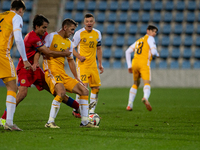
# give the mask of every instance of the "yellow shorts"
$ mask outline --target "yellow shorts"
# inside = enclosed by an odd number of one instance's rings
[[[139,79],[140,77],[144,80],[148,80],[151,81],[151,71],[149,66],[148,65],[136,62],[132,63],[133,76],[133,80],[135,81]]]
[[[0,54],[1,61],[0,62],[0,78],[3,79],[4,84],[5,83],[12,80],[16,79],[16,72],[11,56],[10,58],[10,54]]]
[[[101,83],[99,73],[97,67],[77,67],[77,71],[79,79],[84,83],[89,83],[89,86],[92,87],[101,86]]]
[[[72,92],[73,89],[77,83],[80,83],[77,80],[67,75],[64,70],[60,70],[60,71],[53,72],[49,71],[45,71],[45,80],[49,87],[52,94],[56,93],[55,92],[55,85],[58,83],[63,83],[66,90],[66,91],[71,92]]]

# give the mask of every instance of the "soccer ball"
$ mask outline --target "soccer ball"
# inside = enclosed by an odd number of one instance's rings
[[[100,122],[100,118],[98,114],[96,113],[92,114],[89,114],[89,121],[94,125],[99,126]]]

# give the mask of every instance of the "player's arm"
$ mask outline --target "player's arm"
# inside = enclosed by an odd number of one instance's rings
[[[98,36],[97,50],[97,56],[98,62],[98,66],[100,70],[100,74],[102,74],[104,71],[104,69],[102,65],[102,54],[101,41],[102,37],[100,31],[97,30]]]
[[[69,67],[71,71],[75,78],[76,79],[78,79],[78,76],[76,70],[76,65],[73,58],[73,45],[71,41],[69,42],[71,42],[70,46],[69,51],[72,52],[70,56],[67,57]]]
[[[31,65],[28,60],[26,54],[25,47],[23,39],[21,30],[22,30],[23,23],[22,19],[19,15],[15,15],[13,18],[12,22],[13,24],[13,33],[16,45],[19,52],[23,60],[24,66],[24,68],[29,69],[31,68]]]
[[[73,58],[69,57],[71,58],[67,58],[69,67],[74,77],[77,79],[78,77],[76,69],[76,65]]]
[[[147,41],[150,47],[152,55],[158,57],[159,57],[159,52],[158,54],[157,47],[156,46],[154,37],[150,36],[149,37]]]
[[[69,67],[75,79],[79,81],[83,86],[84,84],[83,83],[78,77],[76,69],[76,65],[74,61],[73,57],[69,57],[71,58],[67,58]]]
[[[80,32],[77,31],[77,33],[76,31],[73,37],[73,41],[72,39],[73,43],[73,55],[77,58],[82,62],[84,62],[86,58],[85,57],[80,55],[76,50],[75,48],[80,44]]]
[[[38,48],[37,48],[40,52],[44,54],[48,57],[67,57],[71,55],[71,52],[69,52],[69,49],[67,49],[61,52],[57,51],[52,51],[44,45],[42,46]]]
[[[86,58],[85,57],[80,55],[76,50],[77,49],[73,48],[73,55],[77,58],[82,62],[84,62]]]
[[[128,68],[128,72],[131,73],[132,73],[132,69],[131,58],[131,53],[135,51],[135,43],[134,43],[126,50],[125,55],[126,53],[126,60]]]
[[[33,66],[32,64],[33,71],[35,71],[38,66],[39,68],[39,64],[40,52],[36,52],[34,56]]]
[[[97,46],[97,56],[98,62],[98,66],[100,70],[100,74],[102,74],[104,71],[104,69],[102,65],[102,50],[101,46]]]

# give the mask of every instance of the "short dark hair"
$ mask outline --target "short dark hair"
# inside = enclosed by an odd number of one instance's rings
[[[33,20],[33,29],[36,29],[36,25],[40,27],[41,26],[43,25],[43,22],[47,22],[49,25],[49,22],[47,18],[40,14],[39,14],[35,15],[35,16]]]
[[[93,17],[94,19],[94,16],[90,13],[86,13],[88,14],[85,14],[84,18],[88,18]]]
[[[63,29],[65,25],[69,26],[73,24],[77,27],[78,25],[78,23],[71,19],[68,18],[66,19],[62,22],[62,27]]]
[[[158,32],[158,28],[154,25],[148,25],[147,30],[151,30],[156,29]]]
[[[11,5],[11,9],[14,9],[18,11],[20,8],[23,8],[24,11],[26,8],[25,3],[21,0],[15,0],[13,1],[12,1]]]

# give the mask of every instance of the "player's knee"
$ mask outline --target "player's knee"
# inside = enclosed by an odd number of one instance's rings
[[[89,90],[86,88],[82,88],[81,93],[80,95],[85,96],[89,95]]]

